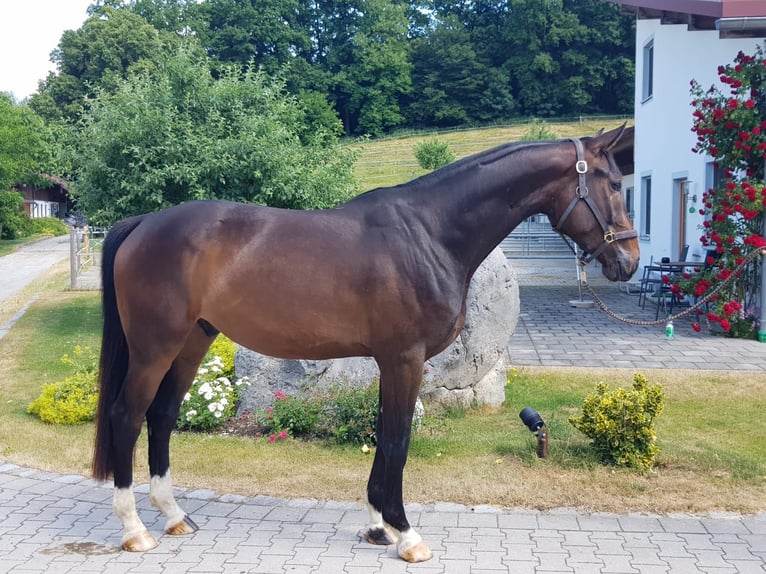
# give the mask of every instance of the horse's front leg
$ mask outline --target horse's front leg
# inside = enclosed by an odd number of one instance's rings
[[[380,389],[380,400],[377,425],[377,451],[368,483],[367,496],[371,519],[364,537],[370,542],[378,544],[389,544],[396,541],[399,556],[409,562],[420,562],[428,560],[432,557],[431,551],[407,520],[403,504],[402,485],[404,467],[406,463],[410,439],[412,418],[422,377],[424,358],[423,351],[413,350],[408,352],[384,357],[376,357],[381,370]]]

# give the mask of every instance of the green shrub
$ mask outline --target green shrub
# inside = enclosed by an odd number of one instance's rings
[[[556,134],[550,130],[547,122],[535,118],[531,123],[529,128],[521,138],[521,141],[535,141],[552,140],[557,138]]]
[[[29,230],[31,234],[36,235],[38,234],[43,235],[57,236],[66,235],[69,231],[69,227],[62,221],[53,217],[45,217],[41,218],[34,218],[29,220]]]
[[[76,346],[72,355],[65,354],[61,358],[61,362],[73,368],[74,374],[61,381],[43,385],[40,396],[28,406],[27,412],[37,416],[44,422],[52,424],[77,424],[92,421],[95,417],[98,398],[97,379],[97,357],[90,347],[84,347]]]
[[[57,424],[73,425],[92,421],[95,417],[98,398],[97,385],[95,374],[83,373],[77,373],[66,378],[62,381],[43,385],[41,395],[28,406],[27,413],[38,416],[44,423]]]
[[[336,386],[332,391],[332,405],[329,412],[329,426],[336,441],[340,444],[364,444],[373,445],[377,444],[376,427],[379,402],[378,385],[374,384],[367,387],[356,388],[348,386]]]
[[[288,435],[298,438],[315,438],[335,441],[340,444],[376,444],[376,426],[378,407],[378,384],[367,387],[356,387],[349,385],[338,384],[326,390],[302,395],[288,396],[281,392],[276,393],[273,405],[255,416],[263,425],[265,434],[272,433],[269,439],[284,438]]]
[[[318,427],[324,408],[318,397],[312,396],[307,397],[287,396],[281,393],[277,393],[271,412],[274,431],[286,431],[293,437],[306,437],[315,436],[318,432]]]
[[[454,156],[448,148],[448,144],[435,137],[418,143],[414,148],[415,156],[420,166],[424,169],[433,170],[444,166],[455,160]]]
[[[5,239],[16,239],[28,236],[30,234],[29,230],[30,222],[29,218],[25,215],[23,207],[23,196],[20,192],[12,191],[0,191],[0,238]]]
[[[633,390],[618,388],[611,391],[606,383],[599,383],[594,393],[587,396],[584,401],[581,416],[570,417],[569,422],[590,439],[598,454],[603,461],[623,466],[645,470],[652,469],[659,447],[655,444],[656,434],[653,425],[654,420],[663,410],[664,393],[660,385],[648,385],[645,377],[639,373],[634,374]]]

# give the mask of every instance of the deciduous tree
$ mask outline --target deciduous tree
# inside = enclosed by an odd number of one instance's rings
[[[211,77],[207,61],[183,50],[159,62],[156,69],[126,79],[113,94],[100,94],[83,116],[82,125],[76,136],[73,165],[77,166],[76,194],[80,208],[98,223],[107,223],[131,215],[157,210],[188,200],[217,198],[294,208],[320,208],[332,206],[356,192],[352,174],[353,154],[340,147],[335,135],[306,124],[304,111],[296,99],[285,94],[282,83],[251,67],[244,71],[238,66],[224,67],[218,80]]]

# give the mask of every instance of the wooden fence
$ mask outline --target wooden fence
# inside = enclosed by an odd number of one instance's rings
[[[103,228],[84,226],[86,227],[73,227],[70,231],[70,286],[72,290],[83,289],[100,289],[101,250],[107,229]]]

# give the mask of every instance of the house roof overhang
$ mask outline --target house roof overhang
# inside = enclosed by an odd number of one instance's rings
[[[766,37],[766,3],[762,0],[608,0],[621,6],[624,13],[633,15],[640,19],[659,19],[662,24],[685,24],[690,31],[701,30],[718,30],[720,38],[739,37]]]

